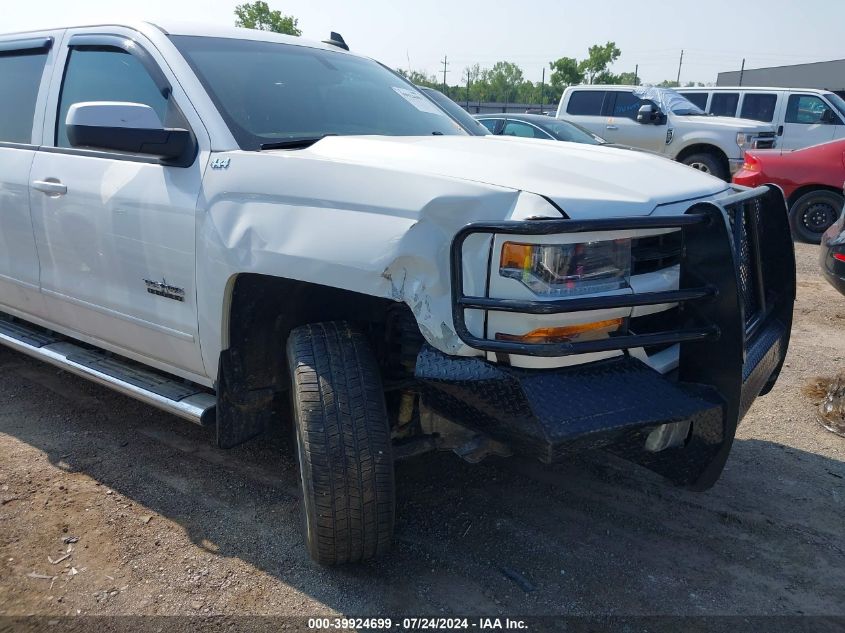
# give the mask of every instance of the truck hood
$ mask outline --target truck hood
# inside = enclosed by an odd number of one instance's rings
[[[659,156],[624,149],[546,140],[491,136],[381,137],[353,136],[327,137],[305,150],[294,150],[302,158],[335,161],[376,167],[388,171],[433,175],[476,182],[541,195],[553,201],[572,218],[648,215],[659,205],[711,196],[725,190],[728,186],[722,181]],[[292,150],[277,150],[288,154]]]
[[[768,132],[774,132],[774,127],[770,124],[748,119],[720,116],[686,116],[674,115],[675,122],[698,127],[703,129],[718,128],[724,130],[734,130],[737,132],[749,132],[753,133]]]

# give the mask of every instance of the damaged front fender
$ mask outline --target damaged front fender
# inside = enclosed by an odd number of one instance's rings
[[[323,161],[319,186],[313,182],[314,158],[296,158],[288,153],[231,153],[230,168],[207,173],[200,205],[197,257],[208,265],[198,268],[197,281],[203,359],[209,373],[216,376],[219,353],[229,345],[224,324],[228,310],[227,282],[240,273],[256,273],[322,285],[403,302],[410,307],[427,342],[435,348],[450,355],[468,356],[480,354],[460,341],[454,330],[450,298],[449,249],[454,233],[470,222],[521,219],[531,216],[562,217],[558,210],[542,197],[497,186],[434,175],[418,174],[346,163]],[[490,237],[481,236],[466,245],[464,276],[469,289],[483,289],[488,269]]]

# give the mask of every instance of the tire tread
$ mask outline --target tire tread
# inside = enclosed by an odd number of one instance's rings
[[[319,563],[329,565],[363,561],[383,554],[391,546],[394,518],[394,480],[389,427],[379,370],[365,337],[343,322],[327,322],[301,326],[291,332],[287,345],[287,355],[292,381],[292,393],[300,454],[306,523],[306,539],[311,556]]]

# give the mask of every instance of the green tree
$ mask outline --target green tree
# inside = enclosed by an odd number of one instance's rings
[[[524,81],[524,75],[522,69],[517,65],[511,62],[501,61],[495,64],[489,72],[487,79],[489,83],[490,89],[495,101],[502,102],[506,102],[515,101],[520,87]]]
[[[517,88],[515,101],[521,103],[532,103],[539,102],[540,96],[540,84],[538,81],[536,84],[528,80],[524,80]]]
[[[426,72],[418,70],[413,70],[409,71],[402,69],[396,69],[397,73],[409,80],[412,84],[438,89],[442,89],[442,84],[438,82],[436,76],[427,74]]]
[[[470,84],[470,100],[477,102],[491,100],[492,98],[489,79],[490,72],[489,69],[481,68],[478,63],[471,67],[472,71],[472,80]]]
[[[550,80],[550,86],[556,91],[562,91],[565,87],[582,83],[584,79],[584,73],[582,72],[576,59],[568,57],[563,57],[549,63],[551,71]]]
[[[680,85],[677,81],[673,80],[667,80],[669,79],[661,81],[659,84],[655,84],[660,87],[676,88],[680,86]]]
[[[597,45],[591,46],[588,50],[588,58],[581,61],[579,65],[579,70],[589,79],[589,83],[596,83],[594,80],[598,77],[609,78],[609,74],[602,74],[607,72],[608,66],[618,59],[621,54],[620,49],[616,46],[614,42],[608,42],[604,45]]]
[[[631,72],[624,72],[617,76],[618,83],[624,85],[640,85],[641,82],[639,77],[635,73]]]
[[[234,11],[237,18],[234,26],[298,36],[302,35],[298,26],[298,21],[296,17],[283,15],[279,10],[271,10],[268,4],[262,0],[256,0],[255,2],[238,5]]]
[[[608,71],[602,71],[596,75],[592,80],[592,84],[615,85],[624,83],[621,78],[621,75],[617,75],[612,73]]]

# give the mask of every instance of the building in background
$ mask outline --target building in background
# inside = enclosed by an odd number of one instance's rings
[[[830,90],[845,97],[845,59],[837,60],[753,69],[745,69],[740,82],[740,70],[718,73],[716,86],[749,86],[795,88],[813,88]]]

